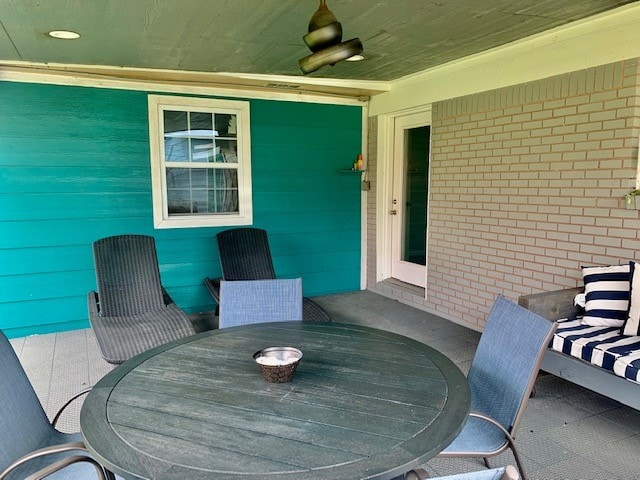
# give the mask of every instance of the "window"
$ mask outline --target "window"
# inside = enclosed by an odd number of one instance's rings
[[[251,161],[250,152],[249,103],[242,101],[149,95],[149,123],[154,222],[155,228],[170,228],[239,225],[252,225]]]

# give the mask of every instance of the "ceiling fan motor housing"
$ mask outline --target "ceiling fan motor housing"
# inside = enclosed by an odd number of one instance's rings
[[[303,36],[303,40],[312,52],[316,52],[323,49],[340,43],[342,39],[342,27],[340,23],[336,21],[310,31],[305,35]]]

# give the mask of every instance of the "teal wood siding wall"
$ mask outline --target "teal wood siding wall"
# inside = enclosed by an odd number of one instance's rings
[[[188,312],[212,310],[214,305],[202,283],[203,277],[220,275],[215,235],[221,228],[153,229],[147,108],[147,92],[52,85],[0,82],[0,328],[10,337],[88,327],[86,293],[96,288],[91,243],[101,237],[129,233],[146,234],[155,236],[163,283],[178,305]],[[362,132],[361,107],[262,100],[251,100],[251,119],[254,226],[267,229],[277,275],[283,278],[302,276],[305,295],[310,296],[358,289],[360,284],[360,199],[359,176],[336,173],[338,169],[348,167],[360,151]]]

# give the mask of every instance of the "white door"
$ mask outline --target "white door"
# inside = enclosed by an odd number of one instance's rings
[[[391,218],[391,276],[404,282],[422,287],[426,286],[427,219],[428,207],[427,203],[430,142],[430,113],[418,113],[394,118],[393,175],[392,200],[390,212]]]

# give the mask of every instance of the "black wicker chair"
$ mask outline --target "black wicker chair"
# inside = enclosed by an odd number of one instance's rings
[[[222,272],[222,278],[205,278],[204,282],[213,299],[219,304],[220,280],[230,281],[247,280],[262,280],[277,279],[268,242],[266,230],[246,227],[226,230],[216,235]],[[303,300],[303,321],[332,321],[331,317],[325,309],[316,302],[306,297]]]
[[[186,314],[174,303],[161,284],[154,239],[150,236],[140,235],[121,235],[101,239],[93,243],[93,249],[98,291],[89,292],[88,299],[89,318],[103,357],[107,362],[116,364],[121,363],[138,354],[155,347],[196,333],[194,326]]]

